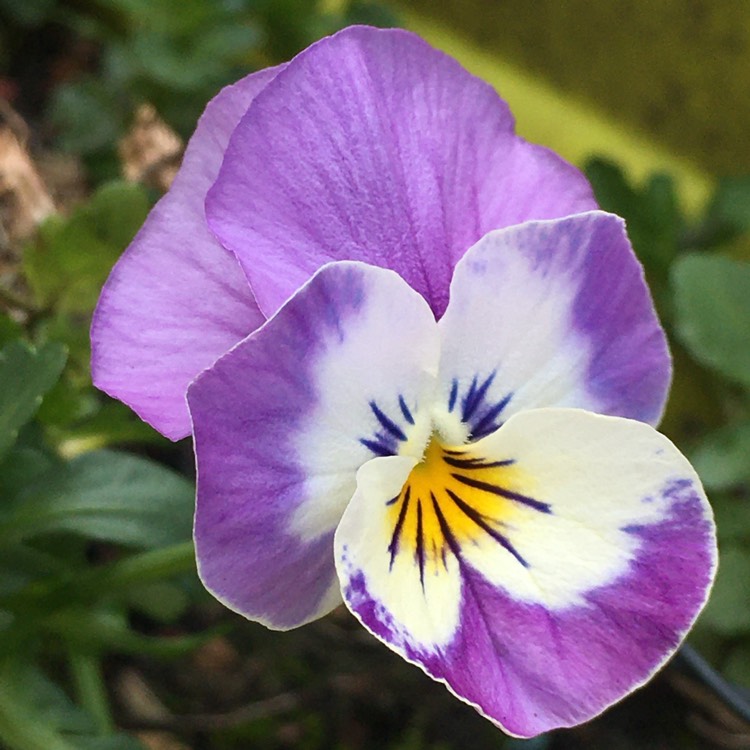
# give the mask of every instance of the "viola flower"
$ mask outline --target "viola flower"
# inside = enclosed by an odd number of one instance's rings
[[[359,262],[334,262],[323,267],[261,327],[199,376],[187,391],[199,468],[195,539],[200,578],[227,607],[273,628],[289,629],[320,617],[342,602],[376,638],[435,678],[510,734],[524,737],[586,721],[645,682],[674,652],[705,602],[717,564],[712,513],[696,473],[669,440],[649,425],[660,417],[670,376],[665,340],[620,218],[597,211],[491,231],[456,263],[445,313],[437,322],[432,304],[394,272]]]
[[[512,113],[491,87],[467,73],[458,63],[406,31],[353,27],[315,44],[287,64],[253,74],[222,91],[207,107],[187,148],[181,170],[168,194],[160,201],[112,273],[102,293],[92,325],[92,369],[95,385],[131,406],[146,421],[168,437],[176,440],[191,433],[184,393],[193,378],[260,325],[321,266],[332,260],[354,259],[394,269],[427,300],[438,317],[445,309],[453,267],[466,250],[489,231],[535,219],[555,218],[596,208],[588,183],[580,173],[551,152],[515,136]]]
[[[645,681],[677,647],[705,600],[715,567],[714,529],[701,484],[685,459],[656,430],[671,376],[666,343],[620,219],[598,211],[583,175],[555,155],[516,136],[511,112],[491,88],[408,32],[358,27],[320,41],[283,66],[255,73],[223,91],[206,107],[176,180],[114,270],[102,294],[92,326],[93,380],[170,438],[194,435],[199,470],[195,538],[200,575],[208,588],[229,607],[272,628],[287,629],[320,617],[343,601],[373,634],[512,734],[526,736],[588,719]]]

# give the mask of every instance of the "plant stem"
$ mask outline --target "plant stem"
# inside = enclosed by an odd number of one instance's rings
[[[720,675],[700,654],[696,649],[687,643],[683,643],[677,654],[676,661],[681,662],[694,676],[698,678],[716,695],[728,705],[730,709],[746,722],[750,722],[750,696],[740,687],[733,684]]]
[[[85,584],[88,591],[115,591],[119,592],[128,587],[165,579],[176,575],[195,571],[195,557],[193,541],[189,541],[170,546],[133,555],[102,570],[93,571]]]
[[[79,700],[83,708],[91,715],[94,720],[99,734],[104,735],[113,733],[114,729],[107,693],[102,674],[101,665],[97,656],[76,651],[71,651],[69,655],[69,665]]]
[[[29,608],[39,616],[49,615],[53,610],[64,609],[73,602],[102,600],[112,594],[119,595],[127,589],[170,578],[177,575],[195,572],[194,546],[191,540],[163,548],[135,554],[117,562],[81,573],[72,580],[63,581],[53,578],[47,581],[40,581],[38,586],[28,587],[25,591],[13,593],[0,599],[2,606],[10,610],[27,612]]]

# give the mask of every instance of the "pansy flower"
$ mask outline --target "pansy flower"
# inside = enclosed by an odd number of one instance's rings
[[[202,582],[229,608],[276,629],[289,629],[324,615],[342,601],[370,632],[509,732],[522,737],[587,720],[647,680],[675,650],[703,605],[716,567],[712,515],[696,473],[671,442],[646,423],[659,417],[668,379],[665,342],[620,218],[590,211],[563,219],[529,223],[488,233],[456,264],[446,313],[437,321],[427,301],[394,272],[353,261],[327,264],[264,325],[196,379],[188,391],[199,473],[195,541]]]
[[[113,273],[98,307],[93,332],[95,380],[170,437],[194,434],[198,472],[195,538],[199,572],[206,587],[229,608],[274,628],[288,630],[322,616],[343,602],[370,632],[511,734],[527,736],[589,719],[648,679],[676,649],[705,601],[716,565],[714,529],[709,506],[694,470],[671,443],[653,429],[663,410],[671,371],[666,343],[621,220],[596,208],[582,176],[555,156],[516,137],[507,107],[490,88],[465,73],[456,63],[405,32],[352,28],[312,46],[285,67],[252,75],[212,101],[190,144],[181,173]]]

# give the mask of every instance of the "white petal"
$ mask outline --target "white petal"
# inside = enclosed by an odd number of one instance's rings
[[[670,365],[665,338],[657,320],[639,264],[630,247],[621,218],[600,212],[592,212],[551,221],[533,222],[492,232],[470,249],[455,269],[449,306],[439,325],[443,342],[440,369],[440,396],[446,422],[463,422],[465,435],[477,439],[490,433],[512,414],[525,409],[553,406],[576,407],[653,423],[659,420],[669,383]]]

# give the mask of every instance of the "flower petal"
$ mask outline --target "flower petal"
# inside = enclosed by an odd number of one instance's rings
[[[598,211],[550,221],[536,222],[492,232],[471,248],[456,268],[448,310],[440,322],[442,340],[440,400],[452,414],[462,420],[474,439],[490,433],[512,414],[524,409],[552,406],[576,407],[657,424],[668,394],[671,366],[665,335],[656,316],[640,266],[631,249],[621,218]]]
[[[420,465],[403,457],[374,460],[359,469],[357,491],[345,512],[335,538],[336,561],[346,604],[375,636],[435,678],[511,734],[524,737],[586,721],[645,682],[675,650],[705,602],[717,563],[712,515],[698,478],[686,460],[667,439],[643,423],[572,409],[540,409],[518,413],[489,438],[457,448],[442,447]],[[424,471],[433,478],[425,485]]]
[[[231,132],[255,96],[274,78],[280,68],[273,68],[250,75],[222,91],[209,103],[188,145],[181,168],[169,192],[158,202],[141,230],[113,270],[99,300],[92,326],[92,375],[96,386],[128,404],[146,421],[168,437],[178,439],[190,434],[190,422],[185,399],[186,386],[198,373],[264,321],[237,260],[221,247],[205,224],[204,199],[217,174]]]
[[[208,589],[233,610],[275,628],[286,629],[320,617],[341,601],[333,561],[333,532],[355,488],[356,469],[368,459],[419,443],[421,434],[429,428],[429,410],[419,408],[430,401],[438,357],[438,333],[434,319],[424,300],[391,271],[347,262],[326,266],[261,329],[242,342],[197,379],[187,393],[194,429],[198,471],[198,486],[195,537],[200,576]]]
[[[256,100],[233,134],[220,175],[207,200],[208,222],[223,244],[237,254],[250,281],[261,309],[269,315],[315,270],[330,260],[354,259],[394,269],[427,299],[437,316],[445,310],[453,266],[470,246],[491,229],[535,219],[562,216],[597,207],[582,174],[547,150],[527,143],[513,134],[514,122],[506,104],[490,86],[470,75],[456,62],[407,31],[351,27],[316,44],[299,55]]]

